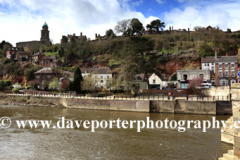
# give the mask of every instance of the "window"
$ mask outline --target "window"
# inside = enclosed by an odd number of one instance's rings
[[[36,76],[36,78],[40,78],[40,76]]]
[[[211,64],[214,65],[214,63]]]
[[[50,75],[46,77],[50,79],[52,77]]]
[[[153,84],[155,84],[155,78],[153,81]]]
[[[187,80],[187,74],[184,74],[183,77],[184,80]]]
[[[27,54],[26,57],[27,58],[28,58]]]
[[[138,80],[142,80],[142,78],[138,76],[137,79]]]
[[[206,67],[206,64],[205,65]]]
[[[20,56],[19,54],[19,58],[22,58],[21,54]]]
[[[235,77],[235,71],[231,71],[231,76],[234,77]]]
[[[222,71],[219,72],[219,77],[220,77],[224,76],[222,75]]]
[[[101,76],[101,79],[103,79],[103,76]]]
[[[225,64],[225,68],[228,68],[228,64],[226,62]]]
[[[220,62],[219,64],[219,68],[222,68],[222,64]]]
[[[103,83],[105,81],[102,80],[99,82]]]
[[[206,65],[209,66],[209,64]]]
[[[200,75],[198,76],[203,78],[205,76],[202,74],[198,74]]]
[[[228,77],[229,75],[227,69],[225,72],[225,77]]]
[[[212,70],[214,70],[214,66],[212,66]]]
[[[234,68],[234,63],[231,63],[231,68]]]
[[[14,54],[14,52],[11,53]]]

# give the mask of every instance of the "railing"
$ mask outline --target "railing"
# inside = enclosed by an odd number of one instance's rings
[[[158,101],[161,100],[168,101],[172,101],[176,99],[179,99],[189,101],[229,101],[232,99],[228,96],[218,96],[214,97],[196,96],[177,97],[171,96],[158,96],[154,95],[144,96],[116,96],[110,95],[112,96],[95,97],[82,95],[66,94],[32,94],[26,93],[28,94],[12,93],[8,93],[7,95],[25,96],[42,97],[48,97],[59,98],[63,98],[82,99],[90,99],[115,100],[154,100]]]

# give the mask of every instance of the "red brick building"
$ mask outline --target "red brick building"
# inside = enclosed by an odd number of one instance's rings
[[[41,59],[39,59],[39,65],[46,67],[51,67],[52,61],[55,59],[53,57],[49,57],[44,55],[44,56],[41,57]]]
[[[37,64],[41,63],[39,62],[42,57],[46,55],[43,53],[36,52],[38,53],[34,53],[32,56],[32,62]]]
[[[15,59],[15,56],[19,49],[17,47],[13,47],[10,45],[9,44],[9,48],[6,52],[6,58],[13,60]]]
[[[219,57],[215,56],[215,75],[216,85],[219,86],[223,86],[232,84],[237,82],[238,66],[238,60],[237,56],[223,56]]]
[[[18,51],[16,54],[15,59],[19,61],[28,61],[29,60],[29,56],[28,52],[22,51]]]
[[[37,84],[39,89],[44,89],[44,81],[46,81],[51,82],[54,77],[58,77],[57,78],[61,77],[61,74],[56,70],[52,68],[44,68],[34,73],[35,77],[35,84]]]

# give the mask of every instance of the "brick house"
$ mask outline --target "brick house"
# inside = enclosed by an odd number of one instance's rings
[[[238,66],[238,60],[237,56],[223,56],[219,57],[215,56],[215,73],[216,85],[219,86],[223,86],[232,84],[237,82]]]
[[[7,51],[6,52],[6,58],[13,60],[14,60],[15,56],[19,49],[16,47],[12,47],[10,44],[9,47]]]
[[[39,65],[46,67],[51,67],[52,65],[52,63],[54,59],[54,57],[52,57],[44,55],[45,56],[42,56],[39,60]]]
[[[19,61],[23,61],[24,58],[26,62],[27,61],[29,60],[29,56],[28,52],[22,51],[18,51],[16,54],[15,59]]]
[[[61,86],[63,90],[67,90],[69,83],[73,81],[73,78],[66,77],[63,77],[59,78],[59,83]]]
[[[61,77],[61,74],[56,70],[52,68],[44,68],[34,73],[35,79],[35,84],[37,84],[39,89],[44,89],[43,87],[44,81],[46,81],[51,82],[54,77],[58,77],[57,78]]]
[[[43,53],[36,52],[38,53],[34,53],[32,56],[32,62],[38,64],[40,63],[40,59],[44,56],[46,55]]]
[[[52,67],[57,67],[55,66],[62,67],[63,67],[63,62],[62,61],[58,59],[59,60],[56,59],[52,61],[51,66]]]

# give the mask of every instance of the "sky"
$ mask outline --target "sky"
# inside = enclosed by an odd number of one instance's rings
[[[109,29],[114,29],[118,21],[126,19],[138,18],[143,24],[145,28],[152,20],[159,19],[166,24],[165,30],[169,29],[169,26],[173,26],[174,29],[185,29],[189,28],[193,30],[195,26],[207,27],[209,25],[216,27],[218,26],[225,31],[229,28],[233,31],[240,30],[240,0],[0,0],[0,41],[5,40],[15,46],[17,42],[37,40],[40,40],[40,32],[45,21],[48,25],[50,33],[50,38],[54,44],[60,43],[61,36],[75,33],[76,36],[79,36],[81,32],[89,38],[94,39],[96,34],[105,35],[105,31]]]

